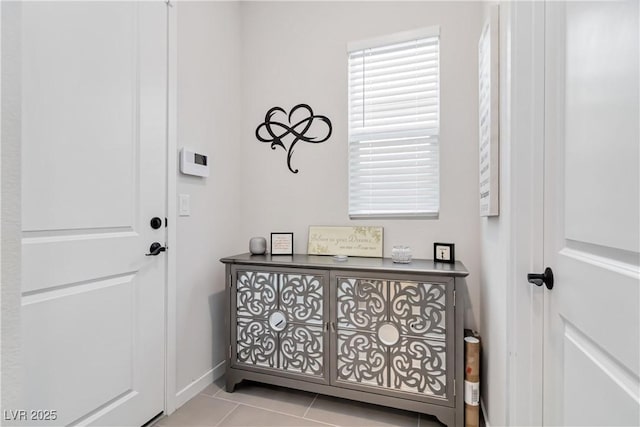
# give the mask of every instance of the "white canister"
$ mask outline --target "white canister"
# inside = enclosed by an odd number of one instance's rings
[[[250,246],[249,251],[250,249],[251,254],[258,255],[260,255],[265,254],[266,250],[266,239],[263,237],[254,237],[250,239]]]

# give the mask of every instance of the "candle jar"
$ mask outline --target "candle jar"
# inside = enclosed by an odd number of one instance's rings
[[[391,256],[394,263],[410,263],[412,258],[412,249],[408,246],[398,245],[400,246],[393,246],[392,250],[392,254]]]

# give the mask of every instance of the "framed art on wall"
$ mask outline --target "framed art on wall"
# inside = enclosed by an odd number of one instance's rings
[[[499,57],[498,6],[492,6],[489,18],[485,24],[478,44],[479,84],[479,169],[480,216],[499,216],[499,210],[499,75]]]

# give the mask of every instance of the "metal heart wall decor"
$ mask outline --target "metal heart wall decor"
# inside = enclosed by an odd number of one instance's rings
[[[299,104],[292,108],[288,114],[282,107],[274,107],[267,111],[264,122],[257,127],[255,133],[257,139],[261,142],[266,143],[270,143],[273,150],[280,147],[287,152],[287,166],[292,173],[297,174],[300,170],[292,168],[291,161],[295,145],[300,141],[317,144],[322,143],[328,140],[332,133],[332,125],[330,120],[326,116],[320,115],[315,115],[311,107],[306,104]],[[286,146],[287,141],[290,144]]]

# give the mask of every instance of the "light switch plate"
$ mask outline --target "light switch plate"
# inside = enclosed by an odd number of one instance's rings
[[[179,197],[179,216],[190,216],[190,195],[186,194],[180,194]]]

